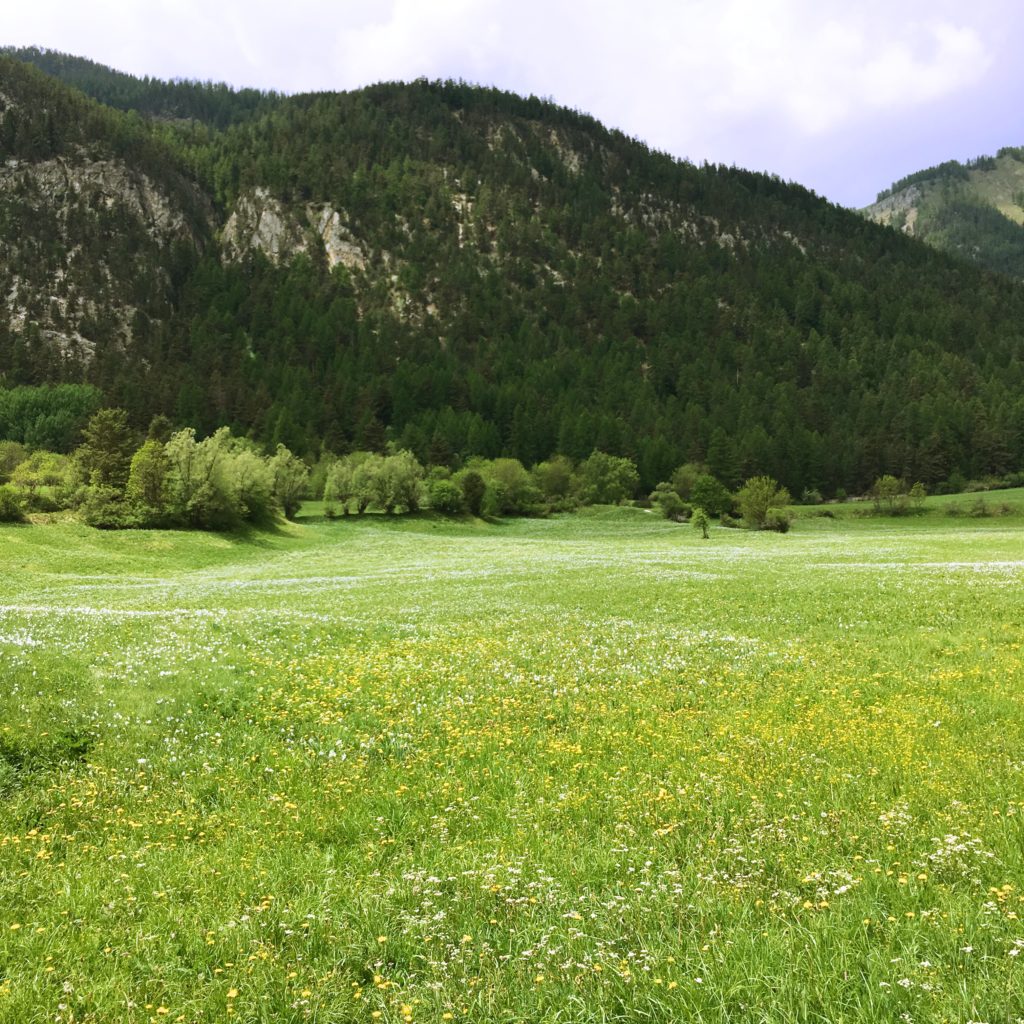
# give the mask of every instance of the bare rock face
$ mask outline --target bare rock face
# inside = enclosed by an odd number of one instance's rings
[[[9,326],[16,332],[32,329],[41,342],[67,356],[89,361],[100,336],[129,345],[140,312],[150,320],[163,318],[170,308],[170,278],[165,260],[175,243],[201,247],[190,219],[169,194],[145,174],[116,159],[95,159],[82,155],[37,161],[10,159],[0,164],[0,206],[14,222],[27,223],[47,244],[19,250],[19,238],[0,238],[0,292],[4,299]],[[23,251],[19,260],[9,258],[17,251]]]
[[[345,223],[341,213],[327,206],[318,207],[311,205],[306,210],[309,222],[318,235],[323,245],[330,269],[340,264],[351,270],[354,269],[363,270],[366,261],[361,248]]]
[[[265,188],[257,188],[239,198],[223,229],[221,241],[227,259],[238,260],[251,251],[260,251],[276,264],[286,257],[307,251],[307,244],[302,227]]]
[[[322,251],[331,270],[340,264],[349,269],[363,269],[366,259],[362,249],[349,228],[344,213],[324,204],[308,204],[300,214],[289,210],[265,188],[259,187],[240,197],[224,227],[221,238],[225,258],[238,261],[251,251],[259,251],[276,264],[300,254]]]

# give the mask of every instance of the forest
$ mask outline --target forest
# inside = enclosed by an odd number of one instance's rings
[[[217,85],[132,78],[66,55],[19,50],[0,57],[0,158],[16,168],[0,179],[0,288],[17,299],[0,329],[0,410],[18,389],[60,384],[90,390],[143,433],[156,414],[204,439],[223,427],[273,452],[281,444],[312,466],[326,455],[407,450],[421,463],[458,472],[473,459],[515,459],[530,467],[560,454],[578,464],[596,450],[634,462],[645,493],[686,463],[702,464],[730,490],[757,474],[774,477],[792,493],[862,493],[886,473],[939,490],[969,479],[1000,478],[1024,468],[1024,291],[1020,284],[873,224],[775,176],[677,160],[548,101],[452,82],[389,83],[353,92],[286,97]],[[230,218],[255,196],[265,196],[301,240],[286,253],[228,246]],[[88,176],[112,164],[123,167],[148,200],[173,211],[161,221]],[[357,259],[332,266],[309,221],[320,209],[334,212]],[[55,423],[17,441],[67,451],[79,443]],[[84,185],[52,186],[43,170],[56,162]]]

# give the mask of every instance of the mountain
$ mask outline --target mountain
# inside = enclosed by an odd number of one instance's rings
[[[862,212],[876,222],[893,226],[943,251],[951,253],[994,271],[1024,280],[1024,147],[1005,147],[994,157],[983,157],[964,163],[953,160],[908,176],[879,194],[877,201]]]
[[[860,490],[886,471],[932,484],[956,475],[1000,474],[1024,466],[1024,288],[870,222],[774,176],[674,160],[583,115],[542,100],[454,82],[389,83],[351,92],[282,97],[198,84],[135,79],[76,58],[34,51],[0,56],[0,278],[9,316],[0,322],[0,373],[9,385],[68,381],[95,384],[142,427],[157,412],[206,432],[219,425],[305,453],[398,443],[434,463],[507,454],[531,463],[558,451],[579,459],[595,448],[635,458],[649,487],[686,460],[703,459],[730,485],[753,473],[770,473],[793,489]]]

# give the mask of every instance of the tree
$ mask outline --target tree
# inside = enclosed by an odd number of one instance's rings
[[[670,483],[666,482],[660,482],[650,496],[650,500],[658,509],[665,518],[678,520],[683,518],[689,507],[684,503]]]
[[[742,517],[749,528],[762,529],[766,528],[770,510],[783,508],[791,502],[789,491],[780,486],[775,479],[767,476],[759,476],[748,479],[737,495],[737,501]]]
[[[718,516],[732,508],[732,496],[726,487],[713,475],[705,473],[697,477],[692,484],[690,490],[690,499],[693,504],[702,508],[708,514],[712,516]]]
[[[892,515],[899,514],[902,497],[905,501],[906,488],[903,481],[891,474],[886,474],[877,478],[871,488],[870,495],[873,499],[876,512],[885,512]]]
[[[166,511],[166,484],[169,465],[164,449],[164,444],[155,439],[148,439],[132,457],[125,493],[128,500],[143,509],[143,518],[148,520],[158,516]]]
[[[135,444],[133,432],[129,426],[126,411],[116,408],[103,408],[93,414],[83,432],[83,444],[75,451],[75,457],[85,474],[90,485],[108,487],[123,492],[126,485]]]
[[[576,475],[576,492],[582,504],[615,504],[633,495],[639,484],[639,476],[637,468],[630,459],[614,456],[595,450],[579,465]]]
[[[294,519],[306,494],[309,478],[309,467],[282,444],[278,444],[275,454],[270,461],[270,468],[273,475],[273,492],[275,498],[288,519]]]
[[[705,510],[700,507],[696,507],[692,514],[691,521],[693,528],[701,531],[701,535],[703,539],[709,539],[709,528],[710,518]]]
[[[572,485],[573,467],[572,460],[563,455],[554,455],[548,460],[539,463],[532,468],[532,474],[535,484],[546,501],[552,503],[562,501],[568,497]]]
[[[480,473],[473,469],[469,469],[459,474],[457,480],[463,495],[466,507],[473,516],[479,517],[482,512],[482,507],[487,485]]]
[[[433,478],[428,485],[428,498],[430,507],[439,512],[454,514],[461,512],[464,506],[464,498],[462,489],[452,480],[448,478]]]
[[[394,454],[386,457],[383,462],[381,477],[383,484],[382,498],[386,511],[391,512],[400,507],[404,507],[408,512],[415,512],[419,510],[422,499],[424,471],[423,467],[409,450],[402,450]]]

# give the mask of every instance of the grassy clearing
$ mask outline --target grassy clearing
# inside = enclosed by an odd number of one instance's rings
[[[1024,693],[1024,534],[1015,520],[806,520],[785,536],[714,530],[711,542],[638,509],[490,526],[428,520],[307,521],[275,533],[236,538],[174,533],[103,534],[66,523],[0,531],[0,1021],[830,1021],[1014,1021],[1023,1015]]]

